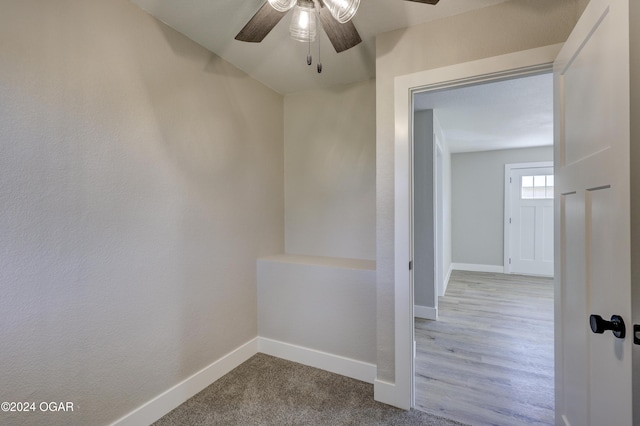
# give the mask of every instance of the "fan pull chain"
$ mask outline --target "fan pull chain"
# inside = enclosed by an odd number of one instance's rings
[[[311,38],[309,38],[308,41],[308,48],[307,63],[309,66],[312,65],[311,45]]]
[[[321,35],[319,31],[317,36],[318,50],[318,58],[317,71],[319,74],[322,73],[322,67],[320,47],[321,43],[320,42]],[[318,10],[317,15],[317,20],[320,21],[320,14]]]

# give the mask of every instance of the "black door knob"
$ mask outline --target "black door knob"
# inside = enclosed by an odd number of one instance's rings
[[[615,337],[620,338],[624,338],[626,329],[623,319],[618,315],[612,315],[610,321],[604,320],[600,315],[596,315],[592,314],[590,317],[590,326],[593,333],[601,334],[608,330],[612,330]]]

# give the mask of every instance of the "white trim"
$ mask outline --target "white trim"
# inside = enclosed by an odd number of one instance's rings
[[[504,250],[503,257],[504,273],[507,274],[511,273],[510,263],[509,262],[511,246],[510,222],[511,214],[511,164],[505,164],[504,181],[504,208],[503,219],[504,223],[503,240],[503,246]]]
[[[439,296],[443,296],[447,293],[446,292],[450,279],[453,269],[453,263],[450,263],[448,271],[444,280],[443,292],[444,293]]]
[[[452,269],[462,271],[484,272],[497,273],[504,273],[507,269],[501,265],[490,265],[478,264],[456,263],[452,263]]]
[[[438,320],[438,307],[432,307],[416,305],[414,307],[414,317],[423,319],[432,320]]]
[[[444,281],[444,222],[443,218],[444,214],[443,171],[443,152],[438,142],[438,137],[434,131],[433,136],[434,140],[433,149],[433,193],[434,251],[434,270],[435,274],[434,285],[434,305],[437,310],[439,302],[439,297],[445,286]],[[442,246],[438,246],[440,241],[442,241]],[[435,122],[435,113],[434,115],[434,124]],[[440,200],[437,196],[440,195]]]
[[[411,406],[413,391],[412,387],[413,373],[413,290],[409,272],[411,226],[410,222],[411,190],[410,184],[411,170],[410,148],[412,144],[412,129],[413,95],[418,92],[475,83],[491,81],[549,71],[563,44],[557,44],[435,69],[423,71],[396,77],[394,81],[395,134],[394,141],[394,271],[394,307],[395,401],[394,405],[408,410]]]
[[[111,426],[134,426],[153,423],[189,399],[238,366],[253,356],[258,352],[258,339],[254,338],[181,382],[114,422]]]
[[[258,352],[295,362],[352,378],[369,383],[374,383],[376,375],[376,365],[316,350],[263,337],[258,337]]]
[[[380,391],[374,394],[385,399],[380,402],[389,401],[389,396],[395,396],[395,385],[375,380],[376,372],[376,365],[312,349],[261,337],[256,337],[238,348],[142,405],[114,422],[110,426],[136,426],[142,424],[150,424],[156,421],[258,353],[262,353],[324,370],[369,383],[375,383],[375,388]]]
[[[389,405],[393,406],[397,406],[396,400],[397,396],[396,385],[388,382],[376,379],[374,382],[374,400]]]
[[[553,161],[546,161],[544,162],[518,163],[505,164],[504,181],[504,234],[503,232],[504,238],[503,244],[504,250],[504,255],[503,259],[504,265],[504,273],[508,274],[512,273],[511,268],[511,264],[509,263],[511,247],[511,239],[509,218],[511,217],[511,180],[513,171],[519,169],[555,167]]]

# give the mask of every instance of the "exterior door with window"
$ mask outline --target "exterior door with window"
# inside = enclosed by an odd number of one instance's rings
[[[508,229],[507,272],[516,274],[553,276],[554,268],[553,246],[554,242],[553,199],[554,184],[553,167],[550,163],[542,163],[536,166],[530,165],[507,165],[509,176],[507,200],[508,204],[506,220]]]

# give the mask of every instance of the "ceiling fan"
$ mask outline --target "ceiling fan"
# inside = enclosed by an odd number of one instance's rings
[[[315,40],[316,30],[316,12],[324,30],[338,54],[357,45],[362,41],[359,34],[351,20],[357,11],[360,0],[268,0],[248,22],[236,36],[235,40],[258,43],[262,41],[279,22],[289,10],[293,9],[294,14],[290,28],[291,37],[299,41],[311,42]],[[437,4],[440,0],[406,0],[415,2],[433,5]]]

